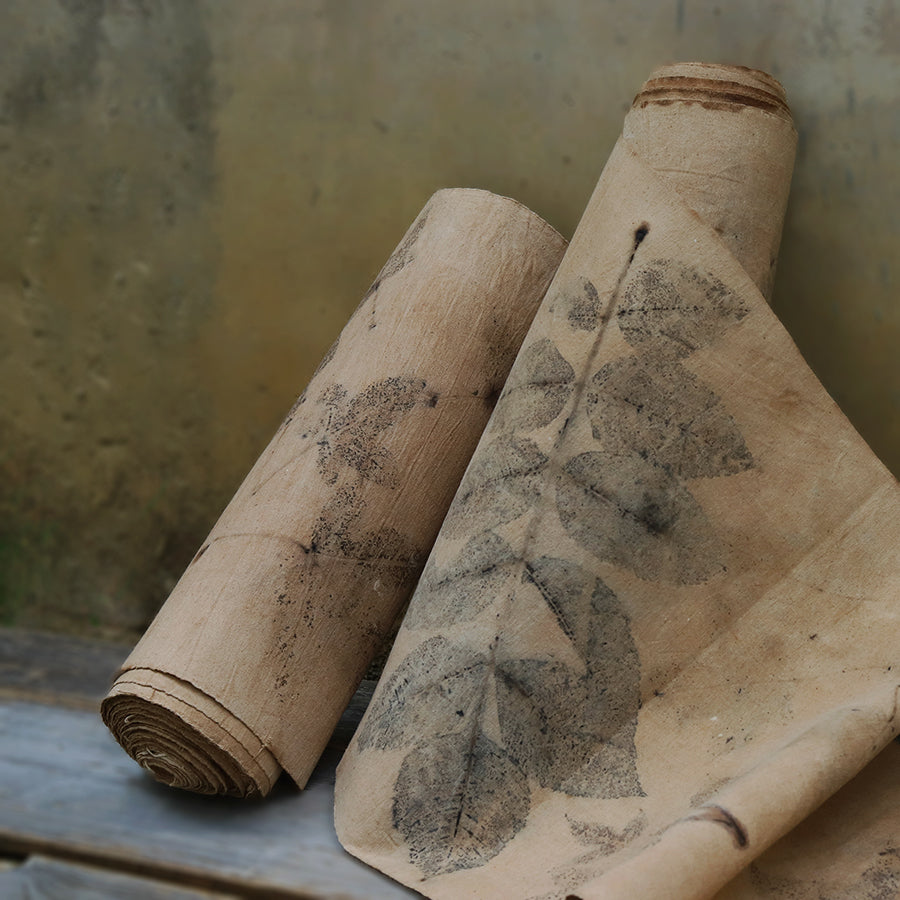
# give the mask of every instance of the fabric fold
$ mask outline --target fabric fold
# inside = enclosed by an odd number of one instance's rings
[[[897,731],[895,649],[900,629],[899,486],[827,395],[768,306],[796,139],[780,85],[762,72],[689,63],[656,72],[636,99],[617,144],[525,341],[441,529],[371,705],[337,773],[337,834],[348,851],[431,898],[521,896],[535,900],[709,897],[867,764]]]

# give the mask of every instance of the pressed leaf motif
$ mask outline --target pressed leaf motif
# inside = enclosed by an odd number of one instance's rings
[[[533,343],[522,351],[495,411],[496,427],[501,430],[523,429],[527,431],[545,426],[554,420],[560,413],[574,388],[574,370],[551,341],[545,338]]]
[[[522,581],[531,583],[539,592],[554,615],[562,631],[575,646],[581,656],[586,657],[589,651],[590,633],[594,625],[591,615],[587,595],[595,579],[574,562],[547,556],[542,556],[530,562],[526,561],[523,566]]]
[[[519,564],[520,559],[506,541],[494,532],[489,530],[470,538],[456,557],[444,568],[438,567],[432,558],[426,566],[420,582],[420,602],[410,609],[404,621],[408,628],[417,628],[449,625],[456,621],[465,621],[477,615],[492,602],[508,577],[510,568]]]
[[[532,440],[525,438],[511,438],[502,436],[472,461],[442,527],[449,536],[460,536],[480,527],[494,527],[511,521],[527,512],[540,494],[547,457]]]
[[[498,854],[524,826],[530,809],[530,792],[527,777],[505,751],[475,726],[471,734],[464,732],[448,735],[416,747],[404,759],[397,779],[392,810],[394,825],[407,841],[411,861],[428,874],[435,875],[483,865]]]
[[[723,332],[737,323],[747,315],[749,309],[735,292],[714,276],[700,272],[697,268],[666,260],[655,260],[632,269],[615,316],[627,342],[646,355],[682,358],[711,343]]]
[[[581,289],[561,298],[566,314],[569,325],[576,330],[592,332],[596,330],[604,321],[603,303],[594,284],[588,278],[582,278],[581,283]]]
[[[617,453],[632,451],[667,469],[680,478],[714,477],[733,474],[752,467],[753,460],[733,419],[724,409],[716,395],[678,362],[648,360],[641,356],[631,356],[606,364],[593,377],[587,397],[587,407],[594,434],[605,450]]]
[[[635,453],[620,454],[603,451],[589,451],[576,456],[563,467],[557,480],[557,503],[560,520],[570,535],[598,558],[630,569],[641,578],[687,584],[701,583],[719,568],[720,545],[703,510],[688,490],[670,473]]]
[[[626,609],[613,590],[589,567],[549,551],[562,532],[599,560],[629,570],[642,579],[694,585],[723,571],[723,546],[684,480],[732,475],[753,467],[753,459],[735,422],[709,387],[680,363],[748,313],[737,296],[714,277],[675,263],[658,260],[631,268],[611,309],[634,354],[605,363],[595,372],[577,370],[548,337],[533,342],[521,353],[489,427],[494,438],[473,459],[441,531],[455,549],[445,563],[428,562],[404,627],[441,629],[464,635],[467,621],[498,622],[489,646],[472,646],[463,638],[431,637],[400,662],[380,688],[359,732],[359,748],[406,749],[395,788],[392,822],[406,841],[410,860],[429,876],[482,865],[497,855],[525,824],[536,787],[583,797],[643,797],[636,764],[635,736],[640,705],[640,662]],[[574,332],[598,329],[606,320],[605,303],[591,282],[582,278],[582,290],[556,298],[554,310]],[[504,630],[518,611],[530,620],[541,606],[547,611],[547,640],[523,658]],[[596,446],[587,450],[581,437],[570,443],[562,427],[547,451],[529,435],[567,413],[566,423],[588,424]],[[625,839],[644,822],[636,819],[622,834],[604,833],[598,845]],[[604,848],[585,855],[589,866]],[[563,880],[585,874],[573,869]]]
[[[473,715],[483,704],[485,679],[488,673],[488,657],[464,645],[455,644],[440,636],[427,640],[403,660],[377,692],[356,736],[361,751],[373,747],[384,750],[411,745],[425,737],[430,738],[470,729]]]
[[[398,483],[399,475],[395,461],[389,452],[379,441],[379,435],[394,424],[400,416],[417,406],[434,407],[435,396],[424,380],[410,376],[396,376],[373,383],[349,400],[341,385],[335,385],[326,390],[318,400],[328,411],[324,431],[318,442],[319,450],[318,469],[327,483],[335,483],[344,467],[349,467],[368,480],[393,487]]]

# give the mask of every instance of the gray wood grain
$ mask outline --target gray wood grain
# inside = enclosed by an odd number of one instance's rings
[[[0,627],[0,697],[33,700],[83,708],[96,708],[112,682],[116,672],[130,650],[129,646],[60,635]]]
[[[337,842],[332,823],[334,769],[339,758],[339,750],[328,750],[305,791],[300,792],[283,777],[270,797],[256,801],[202,796],[176,791],[152,781],[116,744],[96,715],[82,711],[15,701],[0,701],[0,851],[22,854],[35,853],[64,856],[127,871],[137,869],[185,884],[257,896],[396,900],[417,896],[346,854]]]
[[[212,900],[237,900],[237,895],[182,888],[175,885],[151,879],[123,874],[42,857],[32,857],[19,867],[0,870],[0,896],[5,900]]]
[[[85,640],[0,628],[0,853],[24,856],[35,853],[92,863],[114,880],[105,895],[97,885],[98,870],[83,871],[53,859],[0,870],[0,897],[54,898],[124,896],[144,899],[136,884],[150,897],[192,898],[192,894],[177,894],[174,884],[225,891],[229,896],[333,898],[343,900],[395,900],[416,895],[347,855],[337,842],[332,823],[334,769],[371,696],[372,684],[363,684],[350,704],[306,790],[301,793],[284,777],[269,798],[253,801],[195,795],[166,788],[149,778],[116,744],[94,711],[129,648]],[[118,883],[128,872],[170,881],[158,888],[149,882],[122,881],[129,887],[116,894]]]

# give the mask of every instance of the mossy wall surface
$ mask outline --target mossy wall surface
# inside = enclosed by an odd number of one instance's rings
[[[134,635],[151,617],[410,222],[434,189],[470,185],[514,196],[570,235],[617,136],[632,97],[655,65],[686,58],[739,63],[769,70],[785,83],[800,133],[799,153],[773,305],[824,383],[885,463],[900,472],[900,247],[900,2],[885,0],[784,2],[457,0],[259,0],[5,0],[0,12],[0,623],[102,634]]]

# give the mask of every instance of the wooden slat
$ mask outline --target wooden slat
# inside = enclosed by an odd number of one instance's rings
[[[118,669],[130,650],[129,646],[58,635],[0,627],[0,697],[31,700],[83,708],[95,708],[106,693]]]
[[[34,854],[83,863],[188,887],[211,889],[241,897],[394,900],[417,896],[346,854],[337,842],[332,823],[334,769],[370,698],[373,684],[364,684],[345,713],[330,746],[305,791],[301,793],[284,777],[268,799],[253,801],[201,796],[169,789],[154,782],[117,746],[95,711],[128,647],[0,628],[0,855],[26,856]],[[0,898],[14,897],[12,883],[21,884],[28,867],[0,871]],[[52,896],[77,896],[67,891]],[[142,896],[128,891],[120,896]]]
[[[0,896],[6,900],[106,900],[191,900],[237,900],[237,895],[187,889],[163,882],[40,857],[33,857],[18,867],[0,871]]]
[[[120,666],[132,648],[125,645],[54,634],[0,627],[0,698],[31,701],[91,710],[98,709]],[[330,741],[330,746],[344,749],[352,736],[371,698],[376,682],[369,680],[361,684],[341,718]]]
[[[265,897],[293,897],[398,900],[416,895],[348,856],[338,844],[332,825],[333,779],[339,752],[330,749],[302,794],[284,778],[268,798],[257,801],[202,796],[176,791],[156,783],[122,752],[94,713],[5,700],[0,704],[0,852],[23,854],[36,853],[81,860],[125,871],[136,871],[190,885]]]

